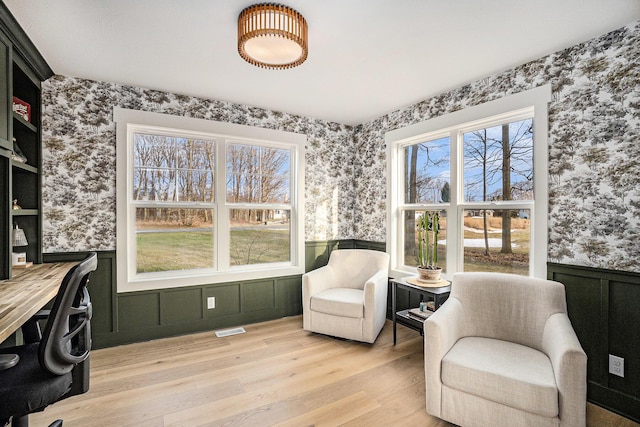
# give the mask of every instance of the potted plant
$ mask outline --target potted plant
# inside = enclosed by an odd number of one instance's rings
[[[437,251],[439,227],[439,212],[425,212],[417,219],[418,247],[418,254],[417,258],[418,264],[417,269],[420,281],[429,282],[434,282],[440,280],[442,268],[437,266]]]

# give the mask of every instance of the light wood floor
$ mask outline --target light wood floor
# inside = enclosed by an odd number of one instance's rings
[[[202,333],[94,351],[92,355],[91,387],[89,393],[62,401],[31,417],[32,427],[46,426],[55,419],[64,418],[64,427],[125,426],[147,427],[164,426],[338,426],[452,426],[425,413],[425,401],[422,338],[414,331],[398,326],[398,345],[392,346],[392,326],[389,321],[374,345],[345,341],[309,333],[302,329],[302,320],[300,316],[245,326],[246,334],[217,339],[213,332]],[[640,426],[593,405],[588,405],[588,426]]]

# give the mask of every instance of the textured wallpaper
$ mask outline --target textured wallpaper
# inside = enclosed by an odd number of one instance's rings
[[[354,137],[357,153],[355,165],[356,187],[355,232],[358,239],[381,241],[386,240],[386,157],[384,135],[388,131],[546,84],[551,82],[553,97],[549,111],[549,195],[549,261],[588,266],[640,272],[640,21],[624,28],[512,69],[429,99],[356,127]]]
[[[116,143],[113,107],[118,107],[212,120],[307,134],[305,199],[306,197],[305,240],[353,239],[353,201],[355,197],[353,189],[353,129],[348,126],[230,103],[184,96],[121,85],[57,76],[43,83],[43,252],[98,250],[113,250],[116,246],[115,161]]]
[[[375,241],[386,240],[386,156],[384,138],[385,132],[551,82],[553,93],[549,121],[549,180],[550,184],[549,217],[549,261],[640,272],[640,73],[638,65],[640,54],[640,21],[619,30],[429,99],[353,128],[333,123],[229,103],[184,96],[119,85],[58,76],[43,83],[44,203],[44,252],[115,249],[115,129],[112,117],[113,106],[243,124],[307,134],[305,240],[316,240],[353,238]]]

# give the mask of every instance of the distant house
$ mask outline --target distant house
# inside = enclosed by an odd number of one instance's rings
[[[465,212],[466,216],[471,217],[482,217],[485,210],[479,209],[468,209],[470,210],[465,210]],[[488,209],[487,211],[486,209],[486,215],[490,217],[494,216],[494,210],[492,210]]]

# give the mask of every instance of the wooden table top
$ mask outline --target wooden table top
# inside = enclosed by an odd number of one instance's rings
[[[36,313],[55,297],[62,281],[67,272],[74,266],[76,262],[56,263],[35,264],[25,269],[14,269],[12,279],[0,281],[0,343],[8,338]]]

